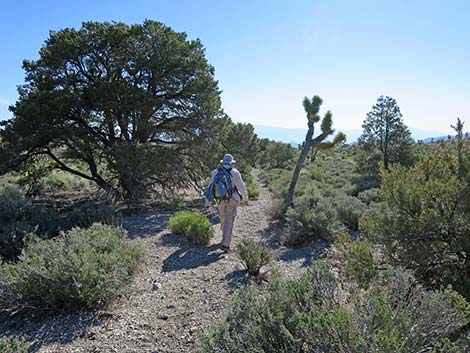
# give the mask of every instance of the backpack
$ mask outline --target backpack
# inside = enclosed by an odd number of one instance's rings
[[[215,201],[219,204],[222,200],[228,202],[232,198],[234,190],[232,183],[231,171],[224,168],[218,168],[212,182],[206,190],[205,195],[209,202]]]

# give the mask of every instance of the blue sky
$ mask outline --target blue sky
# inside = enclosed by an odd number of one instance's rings
[[[223,109],[236,121],[249,122],[254,124],[298,128],[307,126],[301,103],[303,97],[318,94],[324,99],[324,110],[332,109],[337,129],[359,129],[365,116],[380,94],[390,95],[397,99],[407,125],[434,133],[450,133],[449,125],[459,116],[470,126],[470,1],[400,1],[375,1],[239,0],[161,1],[157,0],[111,1],[66,1],[38,0],[34,1],[3,1],[0,6],[0,118],[10,117],[6,107],[17,99],[16,86],[23,82],[22,59],[36,59],[38,50],[48,35],[49,30],[58,30],[65,27],[79,27],[82,21],[122,21],[128,23],[140,23],[146,18],[159,20],[179,31],[186,31],[190,38],[200,38],[204,44],[209,61],[215,68],[222,94]]]

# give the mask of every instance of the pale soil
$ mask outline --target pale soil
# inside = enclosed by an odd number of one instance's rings
[[[6,320],[0,323],[0,335],[26,335],[32,343],[31,352],[137,352],[172,353],[197,351],[196,335],[202,330],[223,317],[228,307],[234,290],[250,281],[235,253],[223,254],[215,245],[222,239],[219,226],[215,225],[215,235],[210,246],[198,248],[166,230],[166,223],[172,213],[163,211],[147,211],[142,213],[124,217],[124,226],[132,240],[143,245],[146,253],[142,266],[123,294],[118,297],[110,307],[98,311],[58,315],[35,318],[27,317]],[[320,241],[302,249],[290,249],[280,246],[280,228],[270,223],[268,215],[272,198],[268,190],[262,186],[259,199],[251,202],[250,206],[239,207],[231,246],[232,250],[241,239],[251,237],[266,241],[277,255],[277,259],[270,267],[290,276],[299,274],[326,250],[327,243]],[[201,209],[203,201],[195,201],[192,207]],[[208,214],[215,224],[217,219],[213,210]]]

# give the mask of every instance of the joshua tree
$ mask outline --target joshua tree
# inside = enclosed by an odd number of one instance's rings
[[[295,189],[301,169],[304,165],[306,157],[311,149],[315,149],[314,156],[319,149],[326,149],[331,148],[345,141],[346,137],[343,133],[338,133],[331,142],[324,142],[326,138],[334,133],[332,126],[333,123],[331,110],[326,112],[320,124],[321,132],[318,136],[314,137],[314,133],[315,123],[318,123],[321,119],[319,113],[320,107],[323,101],[319,96],[315,96],[310,100],[309,98],[305,97],[303,101],[303,105],[306,112],[308,123],[308,129],[303,147],[294,171],[289,190],[285,204],[285,209],[292,206]]]

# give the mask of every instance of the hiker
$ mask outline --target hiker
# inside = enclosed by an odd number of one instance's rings
[[[221,167],[212,171],[209,186],[205,193],[205,202],[206,208],[210,208],[212,201],[216,202],[222,230],[223,234],[223,239],[219,246],[227,253],[230,249],[230,244],[234,222],[236,216],[238,204],[241,202],[248,206],[248,198],[246,186],[239,171],[232,166],[236,162],[231,154],[225,154],[221,162]]]

